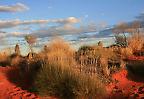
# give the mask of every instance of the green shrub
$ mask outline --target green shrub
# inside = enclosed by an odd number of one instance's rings
[[[35,86],[37,90],[40,95],[52,95],[57,96],[63,99],[77,99],[82,98],[86,99],[91,98],[101,98],[103,97],[105,93],[105,89],[102,84],[97,78],[98,77],[91,77],[81,73],[81,74],[75,71],[71,68],[67,66],[66,67],[45,63],[47,64],[44,64],[42,69],[41,69],[40,73],[38,73],[37,77],[35,80]]]

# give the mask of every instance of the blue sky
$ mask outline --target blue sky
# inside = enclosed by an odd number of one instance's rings
[[[38,19],[45,19],[62,18],[66,18],[72,16],[80,18],[87,18],[86,21],[103,22],[103,21],[108,23],[109,24],[115,24],[120,21],[130,21],[134,19],[134,17],[143,12],[144,12],[144,1],[142,0],[0,0],[0,5],[10,5],[18,3],[26,4],[25,5],[30,8],[29,9],[28,11],[16,13],[1,13],[0,16],[1,19],[10,19],[19,18],[23,20]]]
[[[20,43],[24,41],[23,36],[30,33],[35,34],[39,37],[39,39],[42,43],[45,42],[40,40],[46,37],[51,37],[55,35],[57,36],[58,35],[74,41],[75,40],[79,41],[81,35],[83,36],[82,32],[83,33],[91,33],[95,35],[99,31],[116,24],[120,22],[129,22],[135,20],[135,17],[142,13],[144,13],[144,0],[0,0],[0,38],[4,43],[7,39],[7,41],[5,45],[15,45],[16,43]],[[83,38],[86,39],[86,42],[92,38],[93,41],[93,36],[85,34],[84,36],[89,38]],[[4,46],[1,42],[0,47],[0,48],[4,48]],[[26,43],[22,43],[21,45],[25,44]],[[71,36],[66,36],[66,35],[70,35]]]

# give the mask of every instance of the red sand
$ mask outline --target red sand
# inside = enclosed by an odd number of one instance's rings
[[[107,90],[109,94],[108,99],[144,99],[144,83],[140,82],[130,81],[132,80],[127,79],[127,71],[125,70],[121,70],[121,71],[112,75],[113,78],[115,82],[112,83],[107,86]],[[40,97],[33,93],[31,93],[25,90],[23,90],[19,87],[17,86],[13,83],[9,81],[7,76],[6,75],[7,71],[11,69],[11,67],[0,67],[0,99],[55,99],[57,98],[47,97]]]
[[[126,59],[129,60],[142,60],[143,61],[144,60],[144,56],[130,56]]]
[[[127,78],[127,74],[128,74],[126,70],[121,70],[121,71],[112,75],[112,76],[115,81],[115,82],[108,85],[107,88],[108,91],[110,96],[110,99],[144,99],[144,83],[140,82],[138,82],[132,81]]]
[[[7,72],[11,69],[13,68],[9,67],[0,67],[0,99],[55,99],[57,98],[47,97],[41,97],[41,98],[35,94],[33,93],[31,93],[25,90],[23,90],[19,87],[17,86],[13,83],[9,81],[7,76],[6,75]],[[12,78],[12,75],[11,76]]]

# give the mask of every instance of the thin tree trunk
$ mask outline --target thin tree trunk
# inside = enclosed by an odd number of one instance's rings
[[[124,37],[126,45],[127,47],[127,39],[125,33],[123,32]]]
[[[33,53],[33,50],[32,45],[29,44],[30,52]]]

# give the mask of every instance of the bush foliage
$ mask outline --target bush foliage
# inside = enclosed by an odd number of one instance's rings
[[[63,99],[77,99],[77,98],[81,99],[83,97],[84,99],[93,98],[91,99],[97,98],[101,99],[100,98],[104,97],[105,93],[105,89],[101,82],[98,80],[96,76],[94,77],[89,76],[84,74],[79,73],[73,70],[72,68],[68,67],[64,67],[59,65],[55,65],[47,63],[46,62],[43,66],[43,67],[35,80],[35,85],[39,94],[44,95],[48,95],[46,94],[58,96]]]

